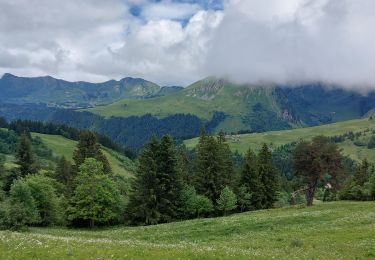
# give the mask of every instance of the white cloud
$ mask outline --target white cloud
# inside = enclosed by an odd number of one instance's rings
[[[143,77],[161,84],[187,84],[209,75],[227,76],[239,81],[247,82],[270,81],[280,83],[297,81],[320,80],[348,85],[375,86],[375,49],[372,45],[375,40],[375,2],[371,0],[226,0],[223,11],[204,10],[191,0],[181,4],[171,0],[154,1],[146,0],[89,0],[85,1],[65,0],[1,0],[0,5],[0,73],[9,72],[25,76],[50,75],[71,80],[83,80],[98,81],[129,76]],[[139,17],[133,16],[129,10],[134,5],[139,5],[141,11]]]
[[[375,85],[375,50],[372,46],[375,39],[373,31],[375,24],[375,2],[371,0],[283,0],[265,0],[261,1],[247,0],[235,0],[227,3],[225,15],[223,20],[214,37],[214,44],[210,50],[207,61],[206,68],[211,74],[226,75],[236,80],[249,82],[266,81],[285,83],[296,81],[314,81],[318,80],[341,84],[352,87]]]

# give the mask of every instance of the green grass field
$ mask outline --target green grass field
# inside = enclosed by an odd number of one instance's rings
[[[41,134],[37,133],[32,133],[32,137],[40,137],[47,146],[47,147],[53,151],[55,155],[60,156],[64,155],[67,159],[72,161],[73,152],[76,148],[77,142],[63,137],[62,136]],[[109,162],[113,171],[114,172],[126,176],[132,176],[132,174],[129,170],[129,168],[132,168],[132,164],[131,160],[115,152],[105,148],[102,149]]]
[[[21,233],[6,231],[0,231],[0,259],[159,259],[308,259],[375,259],[375,202],[333,202],[318,204],[310,208],[286,208],[249,212],[220,218],[200,219],[146,227],[118,227],[94,230],[77,230],[54,228],[32,228],[27,232]]]
[[[346,121],[336,123],[313,127],[293,129],[294,130],[273,131],[262,133],[238,135],[228,139],[228,143],[233,151],[237,150],[241,153],[245,153],[250,148],[258,151],[264,142],[274,147],[275,147],[302,139],[308,140],[315,136],[320,135],[331,136],[343,134],[350,131],[359,132],[368,129],[375,129],[375,120],[370,120],[366,119],[362,119]],[[375,149],[368,149],[364,146],[356,146],[351,140],[346,140],[345,142],[339,143],[339,147],[343,149],[343,153],[356,160],[367,158],[370,160],[375,161]],[[198,142],[198,138],[196,138],[184,141],[188,148],[194,148]],[[369,137],[369,136],[360,137],[365,143]]]

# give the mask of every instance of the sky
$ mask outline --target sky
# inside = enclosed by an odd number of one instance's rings
[[[243,83],[271,82],[281,84],[288,84],[312,81],[321,81],[359,89],[375,87],[375,0],[158,0],[63,0],[0,0],[0,75],[6,72],[21,76],[39,76],[48,75],[72,81],[82,80],[96,82],[112,79],[120,79],[127,76],[144,78],[162,85],[186,85],[208,76],[224,77]]]

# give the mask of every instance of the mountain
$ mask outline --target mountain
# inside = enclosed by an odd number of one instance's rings
[[[208,78],[197,82],[176,93],[166,96],[142,100],[123,99],[108,105],[86,109],[88,111],[108,118],[112,116],[120,117],[139,116],[150,114],[158,118],[164,118],[178,113],[194,115],[203,120],[212,120],[215,114],[223,113],[222,121],[217,125],[216,130],[223,129],[228,132],[245,131],[259,132],[263,131],[287,129],[297,127],[318,125],[363,117],[370,110],[375,107],[375,93],[373,92],[365,96],[353,91],[345,90],[338,86],[326,85],[322,83],[307,84],[294,86],[266,85],[236,84],[222,79]]]
[[[111,103],[117,100],[125,98],[130,99],[142,99],[157,96],[161,96],[178,91],[176,88],[169,89],[143,79],[126,77],[118,81],[112,80],[101,83],[91,83],[82,81],[76,82],[71,82],[54,78],[49,76],[32,78],[22,77],[18,77],[11,74],[4,74],[0,81],[0,91],[1,93],[0,102],[5,103],[21,104],[30,103],[42,103],[52,107],[75,108],[89,107]]]

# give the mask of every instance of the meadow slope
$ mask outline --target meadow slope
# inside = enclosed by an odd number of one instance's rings
[[[367,129],[375,130],[375,119],[371,120],[366,118],[364,119],[352,120],[319,126],[313,127],[301,128],[290,130],[276,131],[272,131],[261,133],[237,135],[228,138],[227,141],[233,151],[237,150],[241,153],[245,153],[250,148],[255,150],[259,150],[263,143],[268,143],[271,147],[275,147],[303,139],[308,140],[318,135],[332,136],[344,134],[350,131],[357,132],[361,132]],[[338,144],[339,147],[343,149],[343,153],[355,160],[360,160],[364,158],[375,161],[375,149],[369,149],[365,146],[361,146],[355,145],[353,141],[346,140],[343,142]],[[187,140],[185,142],[186,146],[191,149],[195,147],[198,141],[198,137],[193,139]],[[363,143],[367,143],[370,137],[370,133],[358,139]]]
[[[375,257],[375,202],[331,202],[318,204],[309,208],[299,207],[264,210],[232,215],[227,217],[194,220],[144,227],[125,227],[121,226],[105,229],[91,230],[75,230],[55,228],[31,228],[28,232],[20,233],[8,231],[0,231],[0,259],[7,259],[151,259],[211,259],[255,259],[363,259]]]
[[[51,135],[36,133],[32,133],[32,137],[40,137],[47,146],[48,148],[52,150],[55,155],[60,156],[65,156],[68,160],[72,161],[73,153],[77,145],[77,141],[72,140],[56,135]],[[102,147],[104,153],[108,160],[113,171],[117,173],[128,177],[132,175],[131,169],[135,168],[134,167],[133,162],[128,158],[116,152],[106,148]]]

